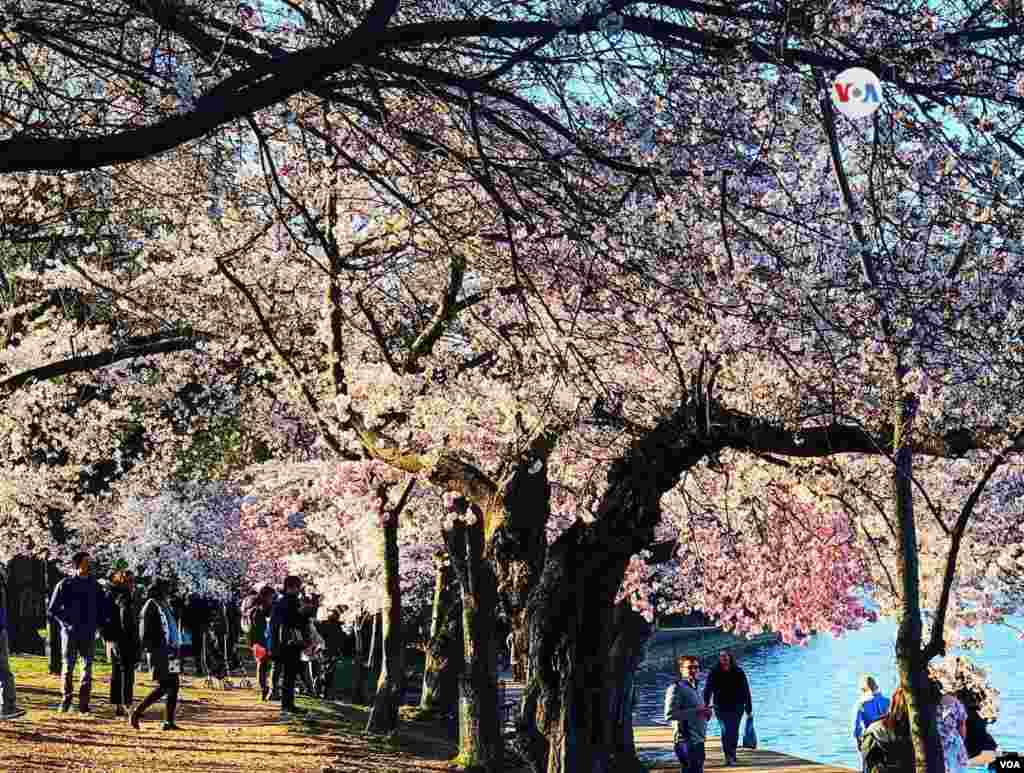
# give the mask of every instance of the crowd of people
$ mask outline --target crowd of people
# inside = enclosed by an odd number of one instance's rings
[[[47,615],[59,624],[60,633],[62,698],[57,711],[68,714],[77,700],[79,714],[91,714],[94,661],[98,639],[102,641],[111,670],[109,701],[116,717],[127,717],[132,727],[139,729],[145,710],[163,699],[165,703],[163,730],[177,731],[176,714],[184,659],[193,657],[195,675],[222,679],[242,665],[238,647],[240,640],[246,641],[256,661],[261,700],[280,702],[282,719],[290,719],[306,713],[295,704],[296,686],[301,681],[310,695],[330,697],[338,658],[344,650],[345,635],[337,609],[321,621],[316,620],[319,607],[317,596],[303,596],[300,577],[286,577],[280,591],[265,583],[241,601],[210,599],[196,594],[176,595],[167,579],[155,578],[140,597],[133,574],[126,570],[115,570],[104,585],[93,576],[91,556],[82,550],[71,558],[73,573],[56,584],[48,606]],[[6,605],[0,597],[0,719],[16,718],[26,713],[17,707],[15,677],[10,667],[6,629]],[[136,672],[144,658],[155,685],[139,702],[135,701]],[[75,690],[79,660],[82,672]]]
[[[865,676],[861,682],[862,695],[855,712],[854,735],[862,756],[864,773],[893,773],[913,769],[914,756],[906,693],[901,689],[896,689],[890,699],[882,695],[875,680],[870,676]],[[939,702],[936,718],[946,773],[965,773],[969,761],[987,751],[997,751],[997,744],[986,728],[986,722],[979,714],[977,697],[966,689],[956,693],[941,694],[941,687],[933,683]]]
[[[748,680],[731,652],[723,651],[700,691],[700,659],[687,655],[678,658],[679,677],[670,686],[665,697],[664,718],[674,725],[674,748],[683,773],[703,773],[706,755],[705,745],[708,722],[716,714],[720,726],[722,747],[727,767],[738,765],[739,726],[743,713],[752,718],[752,700]],[[853,734],[862,758],[864,773],[903,773],[914,769],[914,756],[906,695],[902,689],[897,689],[890,699],[882,694],[873,676],[864,676],[861,681],[861,695],[855,708]],[[967,689],[942,695],[938,683],[933,683],[938,701],[937,724],[947,773],[964,773],[970,760],[987,751],[997,751],[997,745],[979,712],[980,698]]]

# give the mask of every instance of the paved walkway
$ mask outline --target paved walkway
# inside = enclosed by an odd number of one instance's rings
[[[767,773],[851,773],[852,769],[827,765],[802,759],[767,749],[750,750],[746,749],[738,749],[737,754],[740,769],[752,768]],[[633,729],[638,752],[662,751],[669,754],[673,753],[672,728],[667,726],[646,726]],[[705,766],[709,769],[726,768],[719,738],[709,736],[706,748],[707,761]],[[667,763],[651,769],[661,771],[678,771],[678,766]]]

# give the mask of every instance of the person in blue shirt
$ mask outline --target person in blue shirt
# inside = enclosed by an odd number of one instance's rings
[[[874,678],[868,674],[861,678],[861,695],[856,707],[853,733],[859,749],[861,744],[861,739],[864,732],[870,725],[885,715],[889,708],[890,700],[881,694]]]
[[[48,616],[60,623],[63,655],[63,698],[60,711],[65,714],[70,710],[73,699],[73,686],[74,672],[79,656],[83,661],[83,672],[79,692],[79,712],[88,715],[92,683],[92,671],[96,634],[99,627],[106,624],[109,613],[104,592],[95,578],[89,576],[90,566],[90,555],[86,552],[78,552],[71,558],[75,574],[62,580],[55,589],[48,608]]]

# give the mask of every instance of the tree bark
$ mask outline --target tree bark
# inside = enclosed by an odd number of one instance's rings
[[[653,632],[653,626],[631,607],[627,599],[616,604],[614,616],[614,636],[608,664],[608,681],[613,689],[606,718],[607,725],[606,736],[612,740],[612,768],[617,771],[643,770],[636,751],[632,719],[634,703],[634,682],[636,671],[644,657],[646,646]]]
[[[45,647],[44,642],[37,631],[47,626],[46,610],[49,599],[47,595],[47,563],[39,559],[19,557],[10,561],[8,565],[6,596],[9,629],[8,635],[11,652],[34,654],[43,654]]]
[[[910,441],[917,405],[916,397],[909,393],[900,395],[894,445],[895,456],[894,479],[896,537],[899,545],[897,568],[902,597],[896,645],[896,658],[902,687],[906,695],[917,771],[924,773],[944,773],[944,761],[936,719],[937,696],[929,683],[926,657],[923,651],[922,620],[920,603],[918,549],[913,507],[913,453]]]
[[[542,575],[528,602],[530,678],[524,693],[520,722],[510,743],[535,773],[604,773],[609,770],[616,745],[606,718],[617,687],[607,679],[611,640],[613,603],[631,556],[650,545],[661,516],[660,497],[677,484],[682,473],[731,442],[732,428],[712,422],[721,412],[704,398],[687,401],[637,440],[609,469],[607,486],[592,524],[577,521],[550,546]]]
[[[372,672],[380,668],[381,662],[381,648],[379,632],[381,628],[382,616],[380,611],[373,616],[372,622],[370,643],[366,661],[366,667]]]
[[[503,747],[498,710],[496,629],[497,579],[493,562],[484,559],[483,519],[479,514],[473,526],[459,523],[444,533],[452,565],[461,590],[464,665],[458,679],[459,693],[459,752],[453,763],[458,767],[470,771],[500,771],[503,767]]]
[[[420,708],[426,711],[447,712],[455,706],[458,695],[458,677],[462,670],[463,655],[461,603],[447,554],[440,550],[435,557],[435,587],[429,640],[427,644]]]
[[[353,666],[352,677],[353,683],[351,689],[351,703],[359,705],[365,705],[369,702],[366,687],[366,667],[364,649],[365,636],[364,631],[366,618],[361,616],[355,628]]]
[[[383,553],[384,579],[386,591],[384,607],[379,616],[381,621],[382,661],[381,670],[366,729],[370,733],[390,733],[397,728],[399,706],[405,679],[404,668],[404,647],[401,632],[401,597],[399,575],[398,526],[398,510],[388,512],[383,531]]]

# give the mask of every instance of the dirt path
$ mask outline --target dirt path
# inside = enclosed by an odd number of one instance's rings
[[[404,721],[396,738],[389,741],[361,733],[367,717],[365,708],[300,700],[300,705],[312,711],[305,722],[280,723],[278,703],[262,703],[254,690],[209,690],[199,680],[186,676],[177,718],[183,732],[162,732],[162,703],[148,710],[139,732],[131,728],[125,719],[116,718],[106,698],[109,691],[109,670],[99,665],[94,681],[92,717],[82,717],[75,711],[63,716],[55,710],[60,701],[60,678],[46,673],[43,658],[15,658],[11,663],[17,679],[18,705],[28,713],[19,720],[0,722],[0,773],[39,773],[93,771],[100,773],[183,773],[190,770],[217,773],[321,773],[325,771],[358,771],[362,773],[389,773],[446,769],[445,761],[455,754],[455,745],[444,739],[440,724]],[[137,673],[136,700],[152,689],[148,673]]]

